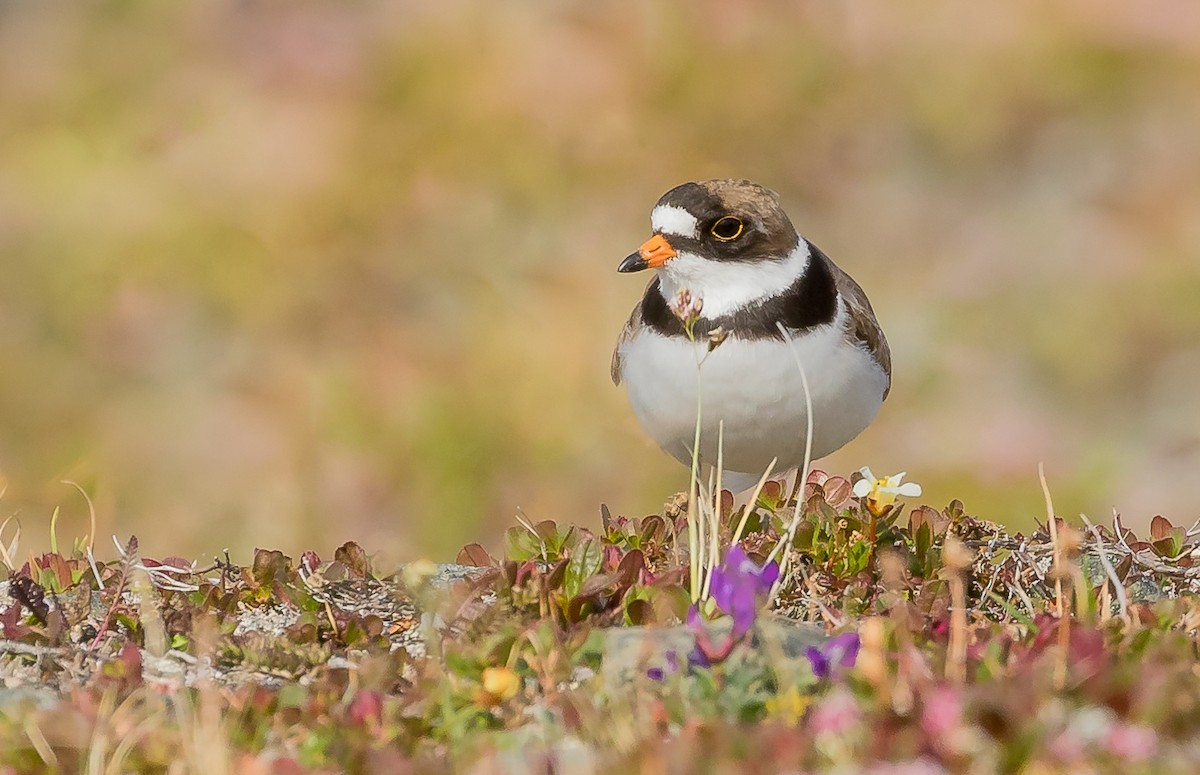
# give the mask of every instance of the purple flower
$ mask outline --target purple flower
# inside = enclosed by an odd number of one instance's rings
[[[770,561],[761,568],[750,559],[740,545],[735,544],[728,549],[723,564],[712,571],[711,596],[721,610],[733,618],[733,639],[739,639],[752,627],[762,596],[766,595],[779,577],[779,564],[775,561]]]
[[[734,545],[727,551],[723,564],[712,571],[710,594],[718,608],[733,619],[733,627],[721,641],[714,642],[699,610],[694,605],[689,608],[685,622],[694,635],[694,646],[687,657],[687,668],[710,667],[727,659],[737,645],[742,641],[753,625],[761,600],[769,591],[779,577],[778,562],[772,561],[761,567],[752,562],[740,546]],[[665,654],[666,666],[647,669],[647,676],[656,681],[680,669],[679,655],[672,651]]]
[[[850,668],[854,666],[860,646],[860,640],[857,632],[847,632],[829,639],[819,647],[809,646],[805,653],[810,662],[815,676],[822,679],[831,677],[837,670]]]

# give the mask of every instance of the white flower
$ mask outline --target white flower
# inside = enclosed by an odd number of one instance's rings
[[[877,478],[869,467],[862,467],[859,472],[864,478],[855,483],[853,490],[854,495],[860,498],[865,498],[868,510],[878,516],[895,503],[899,496],[916,497],[922,494],[922,487],[915,482],[901,483],[907,472],[903,472],[883,478]]]

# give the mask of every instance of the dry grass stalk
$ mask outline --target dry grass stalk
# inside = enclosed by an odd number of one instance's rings
[[[1056,689],[1061,690],[1066,686],[1070,631],[1069,622],[1063,621],[1070,616],[1069,604],[1063,594],[1062,583],[1064,576],[1062,554],[1063,547],[1059,537],[1059,532],[1051,495],[1044,472],[1044,464],[1039,463],[1039,478],[1046,505],[1047,517],[1053,550],[1053,570],[1056,598],[1056,614],[1060,620],[1058,627],[1058,649],[1053,678],[1053,683]]]
[[[968,642],[967,625],[966,591],[964,577],[974,560],[974,556],[970,549],[953,533],[947,533],[943,554],[943,563],[950,572],[951,608],[950,630],[946,666],[946,679],[955,684],[964,684],[966,677],[966,655]]]
[[[1085,514],[1079,514],[1082,520],[1095,539],[1097,556],[1105,572],[1109,582],[1103,589],[1102,614],[1102,621],[1106,621],[1110,615],[1111,603],[1110,590],[1117,598],[1119,615],[1128,625],[1130,621],[1128,611],[1128,601],[1125,587],[1108,557],[1101,533],[1098,527],[1091,523]]]

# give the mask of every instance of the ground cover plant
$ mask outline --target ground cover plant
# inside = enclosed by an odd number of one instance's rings
[[[735,508],[726,492],[717,505],[720,557],[699,597],[692,584],[683,498],[639,519],[604,513],[600,532],[552,522],[514,526],[496,557],[477,544],[463,548],[455,565],[414,563],[389,573],[352,542],[325,556],[257,550],[248,563],[141,557],[135,538],[119,543],[104,562],[87,539],[39,556],[21,557],[19,535],[10,526],[0,538],[7,577],[0,585],[0,767],[7,772],[745,772],[825,771],[924,772],[1190,771],[1200,751],[1200,673],[1196,668],[1200,570],[1192,563],[1200,532],[1157,518],[1142,538],[1121,525],[1049,518],[1026,536],[970,515],[959,501],[940,509],[901,502],[897,481],[811,472],[795,505],[781,487],[768,482],[752,508]],[[785,564],[768,555],[799,514]]]

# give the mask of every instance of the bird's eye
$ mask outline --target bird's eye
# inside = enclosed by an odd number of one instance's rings
[[[741,235],[744,230],[744,223],[738,218],[730,216],[720,218],[710,229],[712,235],[719,240],[726,242],[731,241]]]

